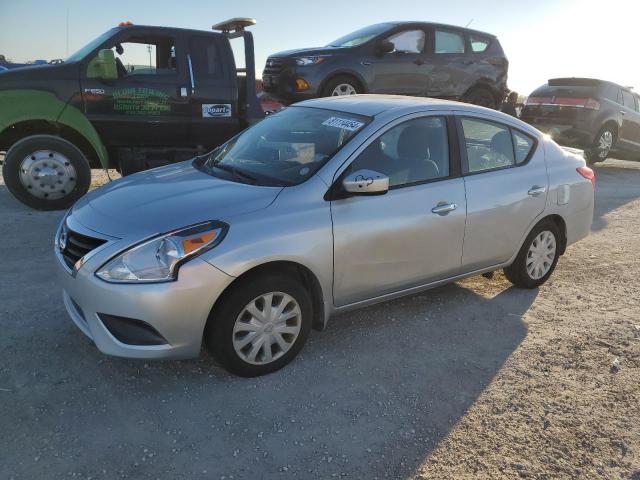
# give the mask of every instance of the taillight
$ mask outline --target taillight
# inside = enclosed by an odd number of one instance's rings
[[[586,166],[583,166],[576,169],[579,174],[583,177],[591,182],[593,186],[593,188],[595,188],[596,182],[595,172],[590,168]]]
[[[590,98],[564,97],[529,97],[526,102],[526,105],[531,106],[539,106],[541,105],[563,107],[572,107],[596,110],[600,110],[600,102],[594,99]]]

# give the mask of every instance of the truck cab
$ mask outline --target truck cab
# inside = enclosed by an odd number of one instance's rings
[[[256,96],[253,44],[252,35],[244,29],[256,22],[251,19],[234,19],[214,25],[212,32],[174,28],[135,25],[125,22],[101,35],[60,64],[18,69],[0,74],[0,151],[7,151],[3,167],[3,175],[8,188],[23,203],[38,209],[65,209],[86,192],[90,185],[90,167],[116,168],[124,175],[149,168],[187,159],[216,147],[264,115]],[[244,39],[246,68],[237,68],[230,41],[236,38]]]

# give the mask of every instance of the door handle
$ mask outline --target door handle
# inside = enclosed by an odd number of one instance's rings
[[[454,203],[440,202],[434,207],[433,207],[431,211],[435,214],[441,215],[442,216],[446,215],[457,208],[457,205]]]
[[[623,115],[626,115],[626,112],[622,110],[621,109],[619,113]]]
[[[528,195],[531,196],[536,197],[546,192],[546,187],[542,186],[535,185],[528,190]]]

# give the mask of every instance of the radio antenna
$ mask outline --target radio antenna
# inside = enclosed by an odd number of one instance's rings
[[[469,27],[469,26],[473,21],[474,19],[472,18],[465,26],[465,28]]]

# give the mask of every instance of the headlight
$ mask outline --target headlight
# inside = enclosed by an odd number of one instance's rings
[[[296,65],[301,66],[305,66],[318,64],[325,60],[328,56],[311,56],[307,57],[301,57],[295,58],[295,61]]]
[[[96,272],[97,276],[105,281],[130,283],[137,282],[162,282],[176,280],[179,266],[191,258],[200,254],[214,247],[221,242],[228,228],[226,224],[219,222],[207,222],[161,235],[130,248],[109,261]]]

